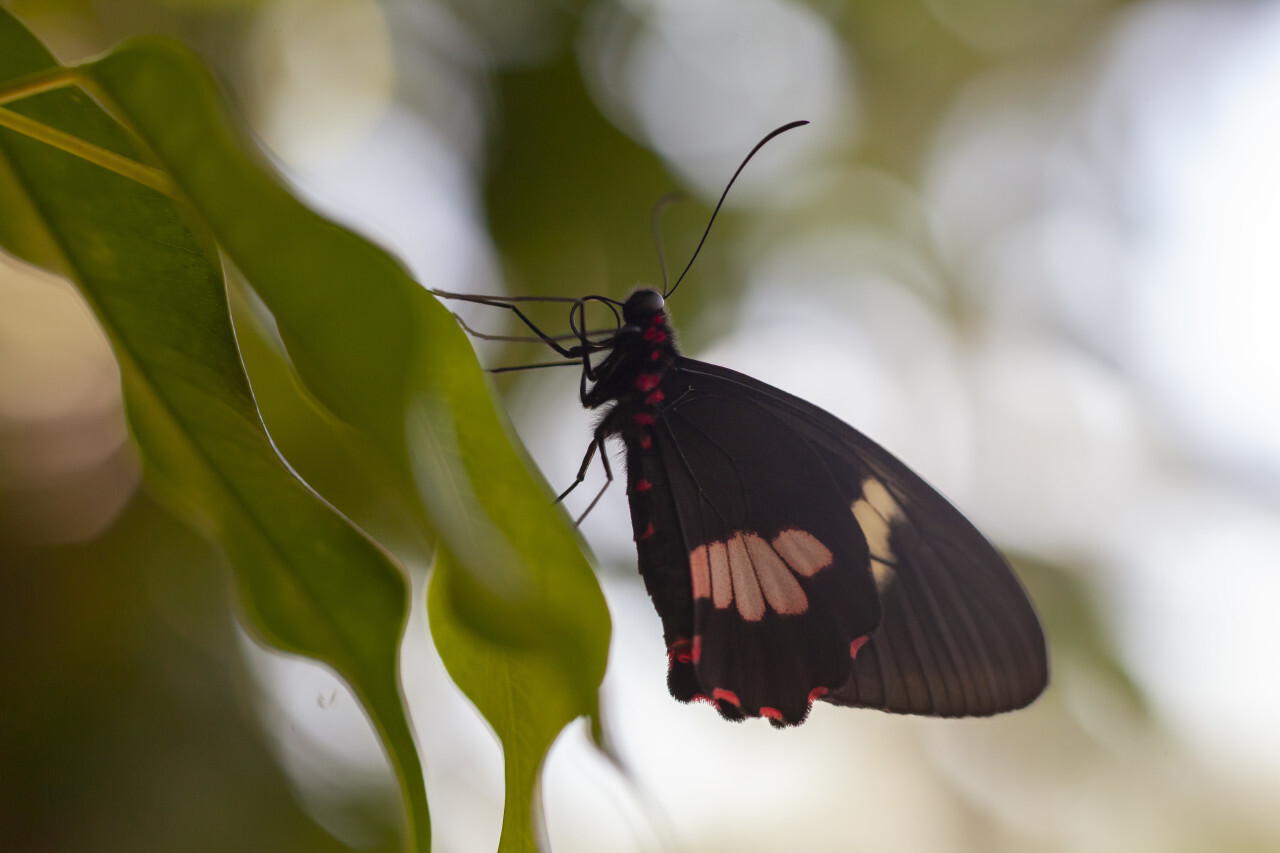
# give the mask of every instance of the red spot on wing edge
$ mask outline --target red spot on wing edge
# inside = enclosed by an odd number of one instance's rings
[[[668,649],[669,669],[676,663],[692,663],[693,657],[690,648],[690,640],[682,638],[674,642]]]
[[[826,695],[829,691],[827,687],[818,686],[814,688],[810,693],[808,699],[809,703],[811,704],[818,699]]]
[[[718,700],[726,701],[736,706],[742,706],[739,699],[735,692],[722,688],[715,688],[712,693],[713,699]]]
[[[759,710],[760,716],[779,721],[779,722],[783,721],[783,716],[780,710],[766,706],[762,706]]]
[[[850,645],[850,657],[855,659],[860,649],[865,645],[869,638],[866,634],[852,641]]]

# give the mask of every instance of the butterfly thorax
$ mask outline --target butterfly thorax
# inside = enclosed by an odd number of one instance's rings
[[[651,424],[665,398],[661,386],[664,377],[675,362],[678,355],[672,328],[669,324],[661,294],[652,290],[637,290],[623,305],[623,326],[614,334],[608,356],[593,368],[594,382],[582,395],[582,403],[586,408],[595,409],[612,402],[616,404],[608,416],[618,432],[627,432],[629,426],[641,427]]]

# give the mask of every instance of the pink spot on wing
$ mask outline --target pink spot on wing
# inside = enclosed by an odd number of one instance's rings
[[[772,541],[773,548],[790,567],[797,574],[810,578],[833,563],[833,554],[826,546],[810,533],[803,530],[791,528],[780,532]]]
[[[641,479],[636,482],[636,491],[642,492],[649,491],[652,487],[652,483],[646,479]]]
[[[641,448],[647,450],[651,448],[652,444],[652,440],[650,435],[645,434],[640,437],[640,444]]]
[[[712,693],[714,700],[726,701],[736,706],[740,707],[741,703],[737,695],[732,691],[722,688],[715,688]]]
[[[733,601],[734,596],[728,552],[725,543],[717,541],[710,544],[708,551],[709,570],[711,581],[711,595],[714,606],[718,609],[726,609]]]
[[[855,659],[860,649],[865,645],[869,638],[866,634],[852,641],[850,645],[850,657]]]
[[[711,594],[711,584],[709,558],[706,546],[699,546],[690,553],[690,564],[691,590],[694,599],[709,598]]]
[[[655,532],[655,528],[652,522],[649,522],[643,532],[636,537],[635,541],[640,541],[651,537]]]
[[[657,387],[661,380],[660,374],[646,373],[640,373],[634,381],[635,387],[641,391],[649,391]]]
[[[808,598],[799,583],[778,554],[763,538],[753,532],[745,536],[746,547],[764,598],[774,611],[782,615],[793,615],[804,613],[809,607]]]
[[[646,413],[638,413],[633,416],[633,422],[638,425],[652,425],[655,421],[653,415]]]
[[[829,692],[827,687],[818,686],[814,688],[810,693],[808,699],[809,703],[811,704],[818,699],[824,696]]]
[[[655,390],[645,398],[644,403],[647,405],[654,405],[661,401],[665,398],[663,392],[660,390]]]
[[[731,595],[740,616],[745,620],[751,622],[760,622],[766,611],[765,600],[747,547],[745,534],[739,532],[729,539],[726,546],[732,587]]]
[[[780,710],[766,706],[762,706],[759,710],[760,716],[781,722],[783,720],[783,716]]]

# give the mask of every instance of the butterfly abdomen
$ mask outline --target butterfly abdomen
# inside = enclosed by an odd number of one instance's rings
[[[609,407],[600,425],[606,434],[621,437],[626,451],[627,487],[633,530],[645,587],[662,619],[669,666],[668,684],[671,694],[686,702],[703,696],[695,672],[699,649],[694,636],[694,602],[684,533],[662,455],[675,449],[663,446],[663,410],[670,402],[670,376],[679,355],[673,333],[663,310],[626,317],[627,327],[618,337],[608,357],[597,368],[597,380],[582,400],[587,408]]]

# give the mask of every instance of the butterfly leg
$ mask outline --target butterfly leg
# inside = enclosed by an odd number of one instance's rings
[[[435,295],[445,299],[451,299],[463,301],[511,310],[540,340],[564,358],[576,359],[581,355],[577,351],[565,348],[558,343],[556,337],[548,334],[531,321],[510,299],[464,294],[451,293],[444,291],[430,291]],[[577,300],[548,299],[539,301],[558,301],[576,302]]]
[[[594,433],[592,441],[584,458],[574,481],[556,498],[555,503],[560,503],[571,492],[584,481],[587,472],[598,450],[607,481],[575,522],[575,526],[579,525],[597,504],[613,480],[613,476],[605,444],[609,432],[603,423]]]

